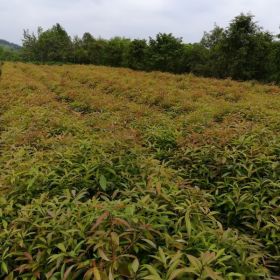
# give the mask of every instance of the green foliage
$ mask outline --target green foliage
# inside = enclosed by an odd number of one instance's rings
[[[146,40],[142,40],[136,39],[129,44],[128,55],[128,61],[129,65],[128,66],[136,70],[144,70],[146,67],[146,62],[148,58],[147,56],[148,46]]]
[[[43,30],[39,27],[37,31],[38,36],[37,36],[33,33],[31,34],[30,35],[29,30],[24,30],[23,37],[23,41],[22,39],[23,45],[22,52],[22,56],[25,61],[42,61],[42,53],[41,55],[39,54],[43,52],[43,50],[39,50],[38,39],[42,31]]]
[[[279,61],[280,55],[280,42],[278,41],[274,41],[276,42],[272,42],[271,49],[271,51],[269,55],[270,56],[269,59],[270,60],[268,64],[269,72],[269,74],[268,81],[272,82],[276,82],[278,85],[280,82],[280,59]]]
[[[261,27],[254,21],[254,16],[250,14],[241,14],[232,20],[228,27],[224,28],[215,25],[213,30],[205,33],[199,43],[187,44],[183,42],[181,38],[176,38],[172,34],[158,33],[155,38],[150,38],[148,42],[140,39],[131,40],[126,38],[117,37],[107,40],[95,37],[89,33],[84,33],[82,38],[77,37],[71,38],[59,23],[44,32],[40,27],[36,35],[25,29],[23,37],[23,50],[19,53],[5,54],[6,60],[18,60],[22,58],[27,61],[46,63],[57,63],[66,62],[82,64],[91,64],[118,67],[129,67],[136,70],[160,71],[176,73],[193,73],[198,75],[221,78],[231,78],[237,80],[256,80],[264,82],[279,82],[279,42],[271,33],[263,31]]]
[[[148,275],[161,275],[159,279],[175,279],[187,273],[193,279],[197,279],[198,275],[203,275],[204,279],[212,275],[219,279],[235,270],[253,276],[267,276],[267,271],[259,266],[262,255],[254,256],[256,248],[253,244],[248,247],[249,241],[244,237],[240,236],[236,237],[234,232],[225,231],[221,240],[219,236],[223,231],[215,219],[214,213],[208,212],[206,216],[207,203],[199,198],[193,191],[187,189],[182,191],[170,190],[162,190],[155,194],[152,190],[146,192],[142,189],[132,189],[118,194],[119,199],[111,200],[105,197],[89,199],[88,194],[84,192],[66,191],[58,196],[50,197],[46,194],[32,201],[29,205],[18,208],[17,204],[11,200],[1,199],[2,221],[0,238],[3,251],[1,256],[2,262],[2,276],[9,274],[12,279],[17,276],[22,278],[27,277],[45,278],[56,277],[69,277],[66,279],[79,279],[80,274],[86,277],[95,269],[102,275],[103,279],[112,279],[120,279],[132,277],[136,274],[142,279],[150,279]],[[246,261],[242,263],[237,260],[240,253]],[[165,248],[165,252],[157,245],[158,243]],[[209,247],[210,242],[216,245]],[[199,251],[205,252],[199,255]],[[245,244],[246,250],[242,249]]]
[[[182,166],[181,175],[195,185],[210,192],[215,199],[214,208],[220,216],[220,221],[228,227],[238,228],[242,232],[255,237],[263,243],[272,259],[269,266],[276,267],[279,260],[279,238],[280,229],[277,217],[279,213],[277,205],[280,193],[278,182],[279,174],[278,154],[279,138],[269,135],[269,131],[263,131],[259,134],[246,136],[227,146],[222,150],[218,148],[206,146],[198,150],[187,149],[176,156],[172,164]]]
[[[98,65],[105,64],[105,54],[107,42],[105,40],[99,39],[95,39],[90,33],[86,33],[83,35],[82,42],[82,48],[85,52],[85,57],[83,63],[90,63]]]
[[[181,62],[181,55],[183,47],[182,39],[176,38],[171,34],[159,33],[155,39],[150,38],[149,45],[149,68],[153,70],[167,71],[176,73],[180,72]]]
[[[221,49],[225,57],[228,71],[227,75],[235,79],[250,80],[254,79],[258,80],[265,79],[267,75],[266,70],[266,65],[268,61],[268,57],[272,40],[272,35],[267,32],[263,32],[257,24],[253,22],[253,16],[242,14],[234,19],[225,33],[225,39],[222,44]]]
[[[69,49],[71,49],[71,40],[70,38],[64,29],[58,24],[56,24],[50,29],[46,31],[40,30],[40,31],[37,44],[38,44],[39,52],[38,54],[39,56],[37,60],[46,61],[52,61],[65,62],[67,61],[67,57],[69,53]]]
[[[223,41],[224,33],[224,29],[216,25],[215,25],[214,29],[210,32],[204,32],[204,34],[201,40],[201,45],[208,49],[212,49],[213,48],[219,44],[222,39]]]
[[[5,62],[0,88],[0,169],[0,279],[100,279],[104,280],[147,279],[167,280],[200,279],[272,279],[279,274],[280,246],[280,220],[279,203],[280,153],[279,120],[280,88],[249,82],[243,83],[156,72],[148,73],[132,71],[128,69],[77,65],[39,65]],[[96,40],[88,36],[87,41],[92,43]]]
[[[0,45],[0,61],[16,61],[20,60],[20,50],[16,50],[8,48],[5,48]]]
[[[199,44],[189,44],[184,46],[183,57],[182,68],[183,72],[190,72],[199,75],[206,75],[206,76],[210,74],[209,72],[208,66],[205,65],[205,62],[208,61],[209,52],[203,45]]]
[[[0,59],[0,78],[1,80],[2,73],[3,63]]]
[[[105,52],[105,65],[109,65],[114,67],[127,66],[128,64],[127,59],[127,55],[130,42],[130,40],[125,38],[115,37],[108,41],[106,45]]]
[[[0,39],[0,47],[7,48],[14,50],[19,50],[21,47],[18,45],[7,41],[2,39]]]

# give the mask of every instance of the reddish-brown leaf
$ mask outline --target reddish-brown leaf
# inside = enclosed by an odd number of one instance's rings
[[[127,228],[131,228],[129,224],[124,220],[120,218],[113,218],[112,223],[113,221],[113,224],[117,225],[121,225],[127,227]]]
[[[106,218],[110,215],[109,211],[105,211],[96,221],[94,225],[92,226],[90,231],[93,232]]]

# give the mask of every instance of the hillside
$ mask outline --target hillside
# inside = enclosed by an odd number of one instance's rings
[[[192,75],[175,75],[157,72],[147,73],[118,68],[73,65],[63,66],[40,66],[18,63],[5,63],[0,83],[0,169],[0,218],[0,279],[6,279],[47,279],[179,279],[269,279],[280,274],[280,163],[280,88],[251,82],[242,83],[226,80],[199,78]]]
[[[17,50],[21,48],[22,47],[18,45],[7,41],[2,39],[0,39],[0,47],[8,48],[10,49]]]

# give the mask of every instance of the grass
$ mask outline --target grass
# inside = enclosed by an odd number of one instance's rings
[[[5,63],[2,69],[0,88],[0,273],[0,279],[147,279],[154,280],[213,279],[276,279],[280,272],[280,88],[251,82],[240,83],[229,80],[198,78],[192,75],[175,75],[155,72],[149,73],[103,67],[71,65],[65,66],[40,66],[18,63]]]

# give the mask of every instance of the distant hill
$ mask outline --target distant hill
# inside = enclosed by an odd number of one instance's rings
[[[15,50],[17,50],[21,48],[22,47],[18,45],[7,41],[2,39],[0,39],[0,47],[3,47]]]

